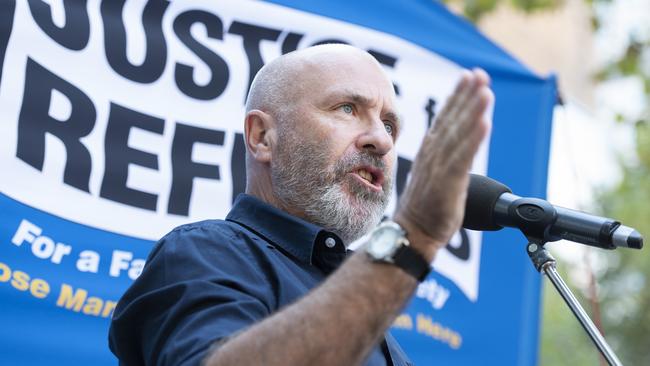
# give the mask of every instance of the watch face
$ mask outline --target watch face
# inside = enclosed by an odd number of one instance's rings
[[[385,259],[391,256],[398,247],[398,238],[402,235],[399,231],[389,227],[380,227],[373,234],[370,239],[371,240],[366,251],[375,259]]]

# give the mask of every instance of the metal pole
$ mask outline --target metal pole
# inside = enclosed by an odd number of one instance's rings
[[[622,364],[580,304],[556,270],[554,261],[550,261],[542,264],[542,269],[557,290],[570,308],[585,330],[589,335],[591,339],[610,365],[615,366],[622,366]]]

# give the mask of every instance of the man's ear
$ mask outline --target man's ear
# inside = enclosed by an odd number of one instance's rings
[[[272,155],[272,147],[275,142],[275,122],[272,116],[259,110],[251,110],[246,114],[245,123],[245,140],[247,148],[253,158],[257,161],[263,163],[270,163]]]

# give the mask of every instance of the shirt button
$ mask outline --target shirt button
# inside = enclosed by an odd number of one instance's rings
[[[325,245],[329,248],[333,248],[336,244],[335,238],[329,237],[325,239]]]

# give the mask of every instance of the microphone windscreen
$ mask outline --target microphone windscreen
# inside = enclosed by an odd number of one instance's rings
[[[463,227],[471,230],[490,231],[495,231],[503,228],[496,224],[494,218],[494,209],[498,199],[503,193],[511,193],[510,189],[501,183],[485,176],[470,174],[470,180],[467,197]]]

